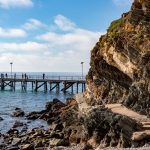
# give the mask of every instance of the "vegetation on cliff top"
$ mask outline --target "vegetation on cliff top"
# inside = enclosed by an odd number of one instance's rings
[[[108,32],[113,32],[118,28],[120,27],[123,22],[123,21],[122,17],[121,19],[115,20],[113,21],[108,29]]]

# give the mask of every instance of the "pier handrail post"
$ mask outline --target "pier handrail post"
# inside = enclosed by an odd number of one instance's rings
[[[11,79],[12,77],[12,68],[13,62],[10,62],[11,68],[11,73],[10,71],[11,75]]]
[[[82,81],[83,79],[83,66],[84,62],[81,62],[81,66],[82,74]]]
[[[2,72],[1,74],[1,79],[5,78],[4,77],[4,74]]]

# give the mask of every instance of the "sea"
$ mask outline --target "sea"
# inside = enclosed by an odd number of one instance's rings
[[[76,88],[74,88],[74,91],[69,90],[65,93],[60,91],[61,92],[56,92],[54,89],[51,93],[50,91],[44,92],[43,87],[39,88],[37,92],[33,91],[32,90],[31,85],[28,85],[27,89],[26,91],[22,91],[20,83],[16,84],[16,88],[15,91],[8,87],[3,91],[0,90],[0,116],[5,120],[0,121],[0,133],[5,134],[12,127],[15,122],[16,121],[20,121],[26,124],[27,124],[28,128],[30,129],[42,126],[43,128],[47,128],[48,126],[46,122],[42,120],[29,121],[24,117],[12,117],[12,113],[14,112],[16,108],[20,108],[27,114],[34,111],[40,111],[44,109],[47,102],[51,101],[55,98],[56,98],[64,102],[68,98],[69,98],[73,97],[76,93]],[[75,72],[77,73],[59,72],[46,72],[44,77],[57,77],[62,78],[60,77],[67,78],[81,78],[81,73]],[[44,74],[41,72],[29,72],[31,73],[26,73],[26,74],[27,76],[31,77],[33,76],[40,77]],[[12,76],[15,74],[17,76],[21,76],[25,74],[25,73],[17,72],[11,74]],[[1,74],[9,76],[10,74],[10,73],[0,73]],[[79,93],[82,92],[81,87],[79,87]],[[62,84],[60,90],[63,86]]]

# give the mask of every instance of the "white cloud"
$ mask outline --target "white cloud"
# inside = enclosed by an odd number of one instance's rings
[[[0,28],[0,37],[10,38],[8,37],[12,38],[13,37],[25,37],[27,35],[25,31],[21,29],[14,29],[16,28],[10,29],[5,29],[1,27]]]
[[[47,26],[47,25],[36,19],[31,18],[31,19],[28,20],[23,26],[24,29],[29,30],[41,28],[46,28]]]
[[[43,54],[43,52],[48,50],[49,48],[47,44],[37,43],[38,42],[27,41],[29,42],[21,43],[0,43],[0,48],[1,46],[0,52],[3,53],[12,53],[17,52],[19,54],[26,52],[27,53],[42,52]]]
[[[68,48],[72,49],[76,48],[77,49],[89,50],[95,43],[98,40],[99,36],[103,34],[104,33],[90,31],[88,30],[82,29],[77,27],[76,24],[71,21],[67,18],[61,15],[57,15],[59,16],[56,16],[54,21],[56,24],[57,29],[58,28],[62,30],[60,31],[66,31],[64,32],[59,33],[53,32],[48,32],[39,36],[37,36],[37,39],[47,41],[52,45],[58,49],[59,46],[60,48],[64,50],[65,49],[67,50]],[[58,22],[56,23],[56,19]],[[61,20],[60,22],[57,20]]]
[[[8,9],[9,8],[22,7],[29,7],[33,6],[33,4],[32,0],[0,0],[0,7]]]
[[[63,31],[68,31],[72,30],[76,27],[75,23],[70,20],[62,15],[57,15],[55,18],[54,23]]]
[[[52,45],[58,49],[59,46],[61,50],[67,50],[69,49],[76,50],[80,49],[85,50],[90,50],[97,40],[98,40],[99,36],[103,33],[95,32],[94,32],[78,28],[75,28],[73,32],[63,33],[61,34],[60,32],[59,34],[54,32],[49,32],[45,34],[41,35],[37,37],[39,40],[43,40],[47,41]]]
[[[119,6],[131,5],[132,4],[134,0],[112,0],[114,3],[115,4]]]
[[[84,60],[84,71],[87,72],[89,68],[90,56],[90,51],[98,40],[101,34],[103,34],[103,33],[91,31],[77,27],[77,25],[64,16],[60,15],[59,15],[55,17],[54,22],[55,31],[50,31],[43,34],[37,36],[36,39],[40,42],[33,42],[29,41],[24,43],[0,43],[1,50],[0,51],[0,66],[6,66],[6,64],[8,64],[8,68],[6,67],[1,67],[0,70],[5,71],[9,70],[10,65],[9,67],[9,62],[12,61],[14,62],[14,71],[20,71],[24,72],[33,71],[31,72],[37,71],[42,72],[46,71],[51,72],[53,71],[58,72],[66,71],[67,72],[71,71],[74,72],[80,72],[81,70],[81,66],[80,62]]]

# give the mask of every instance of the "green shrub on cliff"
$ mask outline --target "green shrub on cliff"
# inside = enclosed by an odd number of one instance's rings
[[[117,20],[116,20],[112,22],[108,30],[110,32],[114,32],[114,30],[121,26],[122,22],[123,24],[123,19],[122,18]]]

